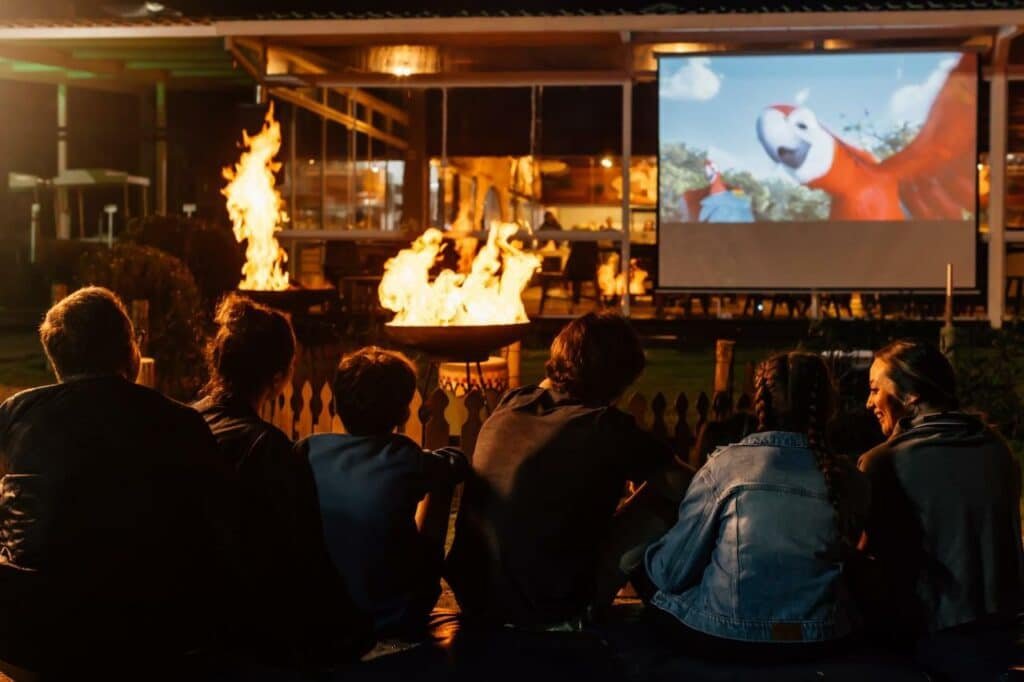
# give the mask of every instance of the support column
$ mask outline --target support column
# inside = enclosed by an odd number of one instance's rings
[[[622,85],[622,152],[621,156],[622,190],[622,230],[621,253],[621,269],[625,282],[625,291],[622,297],[622,313],[628,318],[630,314],[630,282],[631,234],[630,179],[632,148],[632,80]]]
[[[408,89],[407,109],[409,117],[408,136],[408,145],[405,155],[402,194],[402,212],[401,225],[402,229],[411,229],[418,233],[423,231],[429,224],[429,164],[426,121],[426,91],[419,89]]]
[[[156,87],[155,113],[156,117],[155,148],[156,157],[155,164],[155,182],[156,204],[155,208],[158,215],[167,215],[167,130],[166,97],[166,84],[162,82],[157,82]]]
[[[1005,307],[1005,291],[1006,242],[1005,227],[1006,170],[1008,102],[1008,87],[1007,66],[1010,44],[1019,31],[1016,27],[1004,27],[997,33],[993,51],[990,87],[989,163],[990,169],[990,187],[988,217],[989,229],[988,256],[988,295],[987,308],[991,328],[998,329],[1002,327]]]
[[[57,174],[61,176],[67,169],[67,142],[68,138],[67,117],[67,86],[60,83],[57,87]],[[56,194],[56,226],[58,239],[69,239],[71,235],[71,225],[70,206],[67,189],[58,188]]]

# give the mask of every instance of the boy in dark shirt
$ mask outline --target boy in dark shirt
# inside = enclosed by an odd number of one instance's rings
[[[638,427],[632,417],[614,407],[614,403],[642,372],[645,360],[638,337],[625,319],[613,313],[587,314],[571,322],[553,342],[544,383],[508,392],[481,429],[474,453],[472,474],[466,483],[446,575],[465,614],[488,623],[547,629],[577,628],[611,604],[615,594],[642,559],[643,549],[675,523],[678,504],[693,472],[685,466],[675,466],[669,447]],[[628,481],[642,487],[626,505],[618,507]]]
[[[378,636],[406,636],[419,634],[440,593],[440,576],[447,525],[447,509],[443,523],[416,525],[417,504],[428,494],[448,493],[464,477],[467,467],[465,456],[455,448],[426,452],[413,441],[394,431],[409,419],[409,404],[416,388],[416,373],[409,360],[400,354],[370,346],[343,357],[333,383],[335,409],[347,433],[314,435],[298,443],[296,449],[309,460],[315,477],[328,552],[359,607],[372,614]]]

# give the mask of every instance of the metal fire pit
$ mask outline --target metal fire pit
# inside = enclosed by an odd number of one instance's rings
[[[520,340],[530,328],[530,322],[501,325],[406,326],[389,324],[384,327],[390,338],[400,345],[419,350],[437,358],[454,361],[468,362],[480,362],[486,360],[490,352]]]
[[[337,291],[333,287],[309,288],[292,286],[285,290],[277,291],[267,291],[238,289],[237,292],[269,307],[289,313],[293,316],[307,316],[313,306],[325,305],[329,307],[337,298]]]

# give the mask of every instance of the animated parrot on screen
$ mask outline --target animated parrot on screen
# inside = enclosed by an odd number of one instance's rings
[[[766,108],[757,119],[757,134],[766,152],[775,162],[783,165],[796,180],[811,188],[822,190],[831,196],[831,218],[838,220],[960,220],[975,208],[973,161],[975,153],[973,128],[976,102],[973,61],[964,55],[950,72],[935,99],[920,131],[906,147],[881,161],[868,151],[856,147],[835,135],[819,122],[813,111],[805,107],[777,105]]]
[[[736,195],[732,187],[726,184],[716,164],[711,159],[704,159],[704,175],[709,184],[705,187],[685,191],[682,195],[684,214],[691,220],[696,219],[702,222],[752,222],[754,218],[749,198]]]

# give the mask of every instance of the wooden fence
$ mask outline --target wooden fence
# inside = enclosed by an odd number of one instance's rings
[[[410,405],[409,418],[401,431],[425,447],[432,449],[452,444],[461,445],[467,456],[471,456],[482,423],[501,395],[489,390],[482,394],[476,389],[465,395],[437,389],[424,398],[417,390]],[[671,403],[663,392],[659,392],[650,399],[639,393],[632,393],[620,406],[634,417],[639,426],[671,444],[676,453],[685,459],[694,444],[702,426],[711,417],[712,405],[705,391],[699,394],[690,413],[691,403],[686,393],[679,393]],[[260,416],[278,427],[289,437],[300,439],[315,433],[344,433],[343,425],[333,410],[331,385],[326,382],[317,392],[307,380],[297,389],[289,383],[276,399],[265,404]]]

